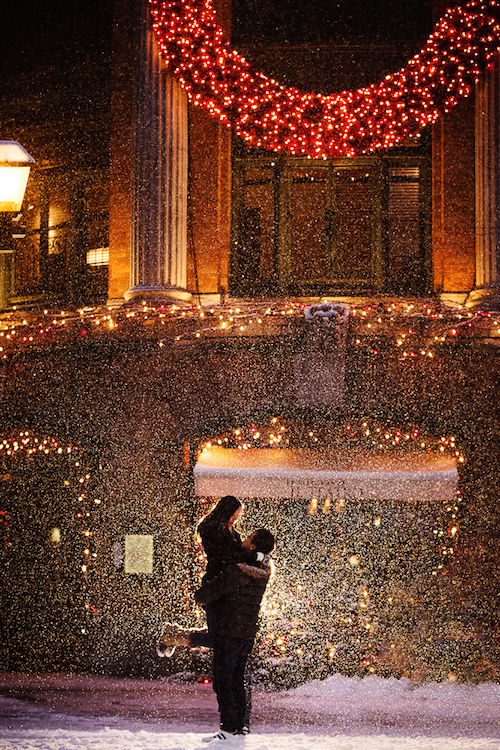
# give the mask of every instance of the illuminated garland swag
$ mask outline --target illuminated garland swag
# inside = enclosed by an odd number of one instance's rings
[[[232,47],[219,26],[210,0],[150,0],[153,22],[162,55],[192,101],[229,126],[250,146],[293,155],[307,155],[314,158],[347,157],[388,149],[419,133],[422,129],[457,104],[460,98],[468,96],[484,68],[500,44],[500,5],[496,0],[476,1],[456,5],[443,16],[421,51],[409,61],[406,67],[379,82],[357,90],[325,95],[288,88],[258,72]]]

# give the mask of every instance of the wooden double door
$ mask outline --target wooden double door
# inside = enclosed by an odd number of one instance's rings
[[[428,160],[424,157],[370,157],[336,162],[305,160],[294,158],[247,158],[235,158],[233,174],[232,252],[231,261],[231,293],[237,296],[253,296],[260,293],[321,294],[332,292],[357,293],[380,291],[399,293],[425,293],[429,287],[431,272],[430,227],[430,197]]]

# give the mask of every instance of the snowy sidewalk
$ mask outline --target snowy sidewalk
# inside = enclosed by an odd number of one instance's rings
[[[336,675],[322,682],[314,682],[286,692],[270,693],[259,690],[254,691],[252,735],[222,743],[246,750],[401,750],[500,750],[500,685],[489,683],[477,686],[452,683],[416,685],[407,680],[385,679],[373,676],[362,679]],[[38,676],[0,674],[0,750],[197,750],[213,746],[200,741],[216,730],[218,718],[216,702],[210,685],[177,683],[166,680],[147,680],[55,675]]]

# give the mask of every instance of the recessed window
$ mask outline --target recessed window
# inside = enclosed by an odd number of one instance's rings
[[[98,248],[87,251],[87,265],[94,267],[109,266],[109,247],[101,247],[103,248]]]

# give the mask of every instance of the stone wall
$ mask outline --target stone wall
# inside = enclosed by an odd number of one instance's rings
[[[200,509],[193,496],[192,470],[199,442],[231,424],[270,412],[303,420],[330,420],[342,415],[376,418],[422,424],[435,432],[451,430],[464,441],[469,458],[467,470],[474,500],[470,507],[469,532],[491,538],[498,528],[498,480],[496,476],[500,394],[496,372],[499,349],[469,342],[450,345],[434,356],[405,360],[374,338],[371,349],[360,349],[349,339],[343,408],[298,409],[294,380],[294,356],[303,349],[303,339],[298,333],[253,341],[237,338],[221,341],[170,343],[161,348],[141,340],[63,348],[20,354],[4,366],[3,429],[29,427],[61,437],[67,436],[95,456],[104,508],[94,541],[98,556],[92,579],[97,611],[88,654],[90,667],[104,671],[153,672],[160,668],[154,658],[154,644],[161,622],[168,617],[189,622],[189,592],[193,584],[193,531]],[[155,546],[154,575],[126,575],[113,561],[113,544],[122,543],[125,534],[153,534]]]

